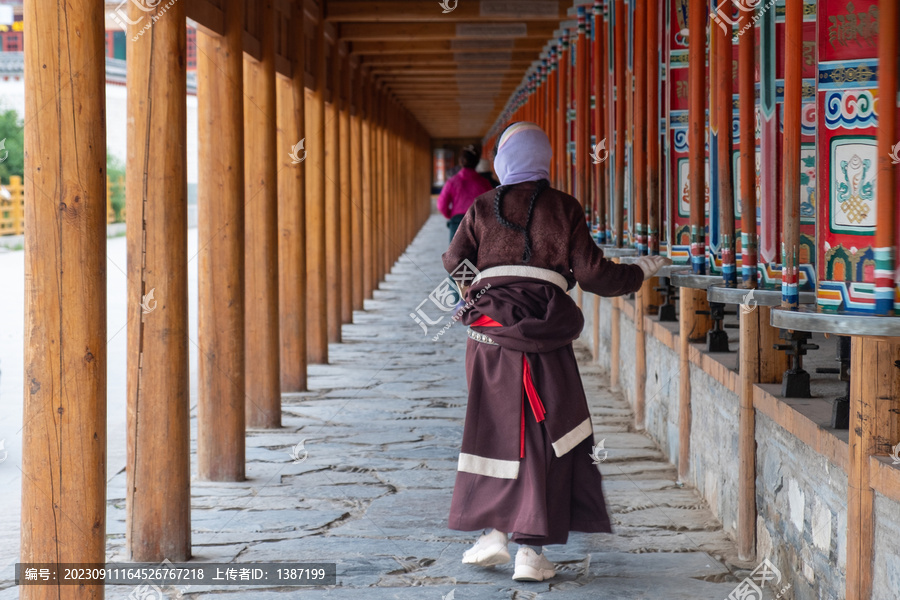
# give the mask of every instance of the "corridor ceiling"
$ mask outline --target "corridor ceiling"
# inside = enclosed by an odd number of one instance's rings
[[[566,17],[573,0],[442,0],[402,0],[382,1],[360,0],[326,0],[324,18],[336,26],[338,38],[348,43],[350,53],[409,110],[434,138],[481,138],[493,123],[533,62],[538,60],[544,47]]]

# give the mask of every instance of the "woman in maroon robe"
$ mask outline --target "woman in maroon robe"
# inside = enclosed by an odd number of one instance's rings
[[[543,554],[543,545],[566,543],[570,531],[611,532],[599,471],[590,458],[594,442],[590,415],[572,345],[583,327],[583,314],[567,293],[577,282],[583,290],[605,297],[634,292],[669,259],[657,256],[640,258],[636,265],[619,265],[607,260],[589,234],[582,207],[576,199],[550,187],[547,180],[552,152],[547,136],[536,124],[521,122],[507,128],[498,141],[495,168],[502,186],[475,199],[442,261],[465,290],[468,308],[461,319],[469,328],[466,362],[469,397],[462,445],[449,520],[449,528],[464,531],[487,530],[464,556],[463,563],[488,566],[509,562],[508,538],[519,544],[513,580],[540,581],[555,576],[555,567]],[[459,275],[473,272],[462,266],[474,266],[478,275],[471,281]]]

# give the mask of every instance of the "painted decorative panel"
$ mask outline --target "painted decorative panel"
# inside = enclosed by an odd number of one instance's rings
[[[817,158],[818,221],[817,269],[818,275],[817,304],[821,310],[871,314],[875,312],[875,241],[877,184],[875,174],[877,163],[876,141],[878,113],[877,82],[877,37],[878,13],[876,0],[831,1],[820,2],[818,91],[817,100],[820,154]]]

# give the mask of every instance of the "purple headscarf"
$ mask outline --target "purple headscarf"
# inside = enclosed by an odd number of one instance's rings
[[[543,179],[549,179],[549,169],[552,156],[552,150],[548,137],[538,125],[530,122],[518,122],[509,126],[503,133],[498,141],[496,157],[494,161],[494,167],[497,175],[502,185],[509,185],[529,181],[537,181]]]

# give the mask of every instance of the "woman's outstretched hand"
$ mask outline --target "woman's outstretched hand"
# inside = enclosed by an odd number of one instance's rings
[[[654,276],[661,267],[673,264],[672,260],[666,257],[657,255],[641,256],[634,264],[640,266],[644,274],[644,281]]]

